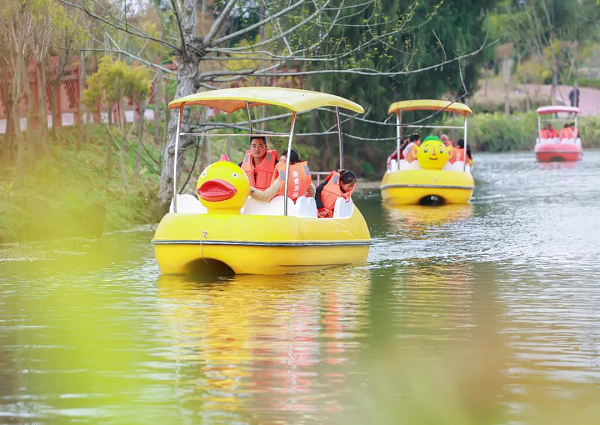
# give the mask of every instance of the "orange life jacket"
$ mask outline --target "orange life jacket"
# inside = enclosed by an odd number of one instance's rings
[[[547,139],[551,138],[551,133],[550,131],[546,129],[542,129],[539,133],[539,137],[542,139]]]
[[[249,180],[251,186],[260,190],[266,190],[272,182],[278,157],[276,151],[266,150],[268,151],[258,167],[255,167],[253,159],[250,151],[246,151],[244,159],[241,166],[242,169],[246,174]]]
[[[571,139],[575,138],[575,134],[574,133],[571,129],[570,127],[566,127],[560,130],[560,139]]]
[[[452,164],[456,162],[457,161],[463,161],[464,163],[465,154],[464,149],[463,149],[455,147],[452,150],[452,155],[449,159]]]
[[[321,192],[321,199],[323,206],[327,213],[327,217],[332,218],[334,210],[336,201],[340,197],[344,198],[345,200],[349,200],[354,190],[347,192],[342,192],[340,185],[340,174],[336,171],[332,171],[326,179],[327,183],[323,188]]]
[[[299,162],[291,165],[289,171],[291,177],[288,181],[288,197],[292,199],[295,202],[299,197],[304,195],[312,182],[312,178],[307,162]],[[279,171],[279,165],[277,168],[278,175],[281,180],[281,185],[277,194],[283,196],[285,191],[285,164],[283,164],[283,170]]]
[[[405,153],[406,152],[407,148],[411,147],[410,148],[406,154],[404,156],[406,161],[409,162],[416,160],[418,152],[418,147],[415,142],[411,142],[405,149]]]

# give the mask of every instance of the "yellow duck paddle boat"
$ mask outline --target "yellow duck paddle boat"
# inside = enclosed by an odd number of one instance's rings
[[[278,195],[269,202],[263,202],[249,197],[249,181],[244,171],[237,165],[226,160],[222,160],[208,166],[202,173],[197,184],[198,199],[191,195],[174,195],[170,212],[164,216],[157,228],[152,242],[159,267],[164,274],[232,273],[241,274],[283,274],[366,261],[371,242],[369,231],[363,216],[350,200],[338,198],[332,218],[317,218],[317,210],[314,198],[299,197],[295,203],[290,199]],[[179,126],[177,132],[175,152],[181,135],[192,135],[180,132],[184,108],[193,105],[202,105],[230,113],[245,108],[248,113],[250,134],[226,134],[230,137],[241,136],[288,137],[288,159],[290,155],[297,113],[321,107],[335,107],[340,151],[340,168],[343,168],[342,143],[339,114],[340,107],[359,113],[365,112],[360,105],[338,96],[311,91],[271,87],[246,87],[202,92],[172,101],[168,107],[179,110]],[[262,105],[277,105],[291,110],[291,125],[289,134],[252,134],[251,108]],[[175,160],[173,193],[177,194],[177,157]],[[292,179],[286,179],[284,193],[288,193],[288,186]],[[205,136],[224,136],[224,134],[204,133]],[[284,174],[289,177],[289,160]]]
[[[470,201],[474,187],[474,181],[470,171],[471,166],[466,158],[467,140],[467,116],[473,113],[469,107],[461,103],[439,100],[412,100],[393,103],[388,110],[388,114],[396,114],[397,124],[397,149],[388,161],[388,167],[380,186],[383,200],[390,205],[443,204],[465,204]],[[400,149],[403,128],[464,130],[464,149],[447,146],[436,137],[426,137],[420,146],[413,146],[408,153],[408,157],[403,158]],[[402,125],[402,112],[422,110],[454,113],[464,116],[464,126],[430,125]]]

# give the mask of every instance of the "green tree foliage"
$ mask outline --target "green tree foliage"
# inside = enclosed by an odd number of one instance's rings
[[[367,118],[381,122],[387,115],[388,106],[394,101],[419,98],[438,98],[447,93],[454,99],[473,91],[481,64],[489,59],[491,52],[485,51],[457,60],[461,56],[477,51],[486,41],[484,22],[487,10],[493,6],[494,0],[444,0],[429,2],[402,0],[380,0],[367,7],[362,7],[363,2],[359,0],[347,1],[345,12],[348,17],[332,31],[329,42],[323,47],[324,53],[346,49],[349,53],[336,63],[316,63],[319,68],[332,68],[358,70],[368,73],[380,72],[379,76],[356,73],[337,75],[315,75],[307,81],[311,88],[345,96],[360,103],[368,112]],[[345,138],[348,165],[358,169],[369,169],[369,162],[373,161],[376,172],[381,172],[385,164],[383,153],[392,150],[395,142],[391,141],[374,144]],[[369,138],[392,138],[395,134],[395,128],[355,122],[351,126],[353,134]],[[405,71],[407,75],[389,76],[385,73]],[[366,49],[353,51],[350,46],[367,45]],[[391,34],[398,31],[402,32],[400,36]],[[421,73],[413,71],[424,69]]]

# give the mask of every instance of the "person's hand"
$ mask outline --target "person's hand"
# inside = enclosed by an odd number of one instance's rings
[[[318,210],[318,217],[321,218],[326,218],[327,216],[327,210],[324,208],[322,208]]]

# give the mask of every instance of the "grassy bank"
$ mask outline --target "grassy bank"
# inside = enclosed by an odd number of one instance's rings
[[[149,206],[158,186],[158,167],[146,156],[148,163],[142,161],[139,178],[134,175],[136,155],[134,145],[125,146],[125,167],[128,185],[124,186],[119,163],[119,153],[113,144],[113,165],[112,176],[108,180],[106,171],[107,131],[104,125],[91,126],[89,143],[84,143],[81,152],[76,152],[75,146],[78,135],[76,128],[61,128],[51,145],[50,156],[42,156],[28,165],[23,186],[17,190],[15,177],[16,171],[14,165],[3,166],[0,172],[0,242],[70,236],[94,237],[101,232],[127,228],[140,224],[151,223],[152,218]],[[146,148],[157,159],[159,150],[147,141]]]
[[[517,113],[508,116],[500,113],[490,114],[476,114],[469,119],[469,142],[475,151],[500,152],[505,151],[532,150],[534,145],[537,131],[537,114],[532,111],[527,113]],[[579,117],[579,128],[584,148],[600,148],[600,116]],[[559,123],[554,123],[559,131]]]

